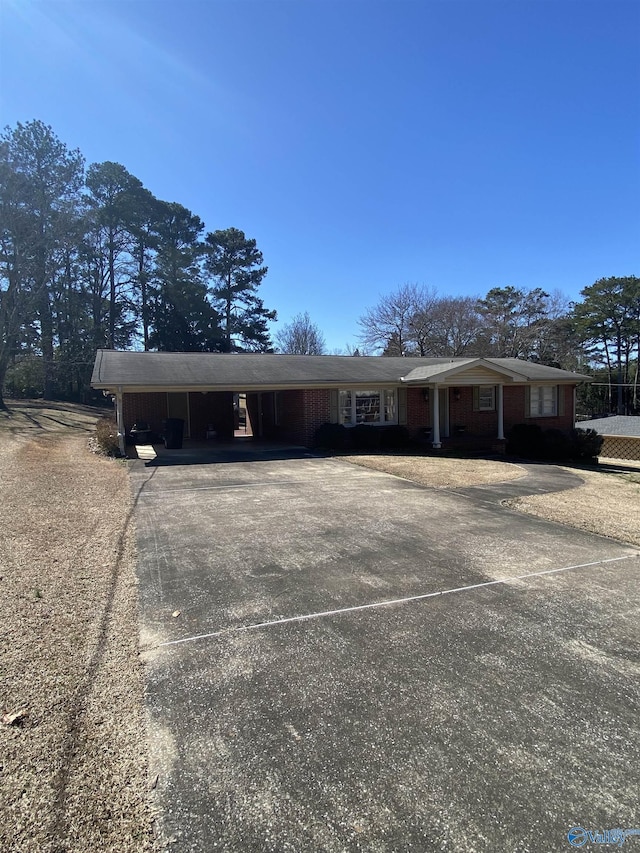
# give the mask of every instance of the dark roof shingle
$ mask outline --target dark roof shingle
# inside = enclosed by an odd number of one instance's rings
[[[397,384],[414,369],[424,366],[431,368],[440,365],[447,369],[456,364],[468,364],[476,360],[467,358],[416,358],[365,356],[314,356],[244,353],[238,354],[144,352],[98,350],[91,382],[94,387],[112,388],[118,385],[125,387],[225,387],[230,388],[287,386],[292,387],[346,385],[377,383]],[[484,359],[489,364],[501,365],[532,380],[581,381],[584,377],[580,375],[514,359]]]

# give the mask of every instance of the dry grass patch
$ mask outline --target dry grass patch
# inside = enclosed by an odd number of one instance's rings
[[[544,519],[556,521],[594,533],[640,546],[640,461],[601,459],[601,464],[596,468],[565,469],[579,474],[585,484],[577,489],[556,493],[518,498],[510,502],[510,506]]]
[[[640,546],[640,462],[625,460],[602,459],[599,467],[569,467],[565,469],[580,476],[585,483],[581,487],[555,493],[518,498],[508,502],[509,506],[536,516]],[[500,482],[521,477],[527,472],[515,463],[491,460],[405,455],[352,455],[338,457],[344,461],[392,474],[428,486],[440,488],[454,488]]]
[[[452,488],[499,482],[518,478],[526,475],[524,469],[513,463],[483,459],[422,456],[418,455],[351,455],[338,457],[343,461],[384,472],[431,487]]]
[[[51,405],[21,408],[15,416],[0,418],[0,479],[3,485],[0,520],[0,715],[20,713],[15,721],[8,715],[0,726],[0,849],[18,853],[79,851],[143,851],[151,848],[151,819],[146,801],[147,772],[144,730],[142,669],[138,656],[137,594],[130,494],[124,465],[92,454],[86,447],[97,416],[89,408]]]
[[[71,430],[93,434],[97,418],[104,413],[111,414],[112,408],[100,410],[87,406],[71,403],[35,400],[5,400],[9,411],[0,411],[0,433],[7,432],[11,434],[23,436],[43,432],[67,432]]]

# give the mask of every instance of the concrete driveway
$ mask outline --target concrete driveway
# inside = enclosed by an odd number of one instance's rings
[[[501,487],[467,489],[460,493],[425,488],[371,470],[293,452],[238,460],[223,456],[217,464],[131,465],[138,534],[143,656],[147,669],[151,772],[161,835],[167,849],[183,851],[386,851],[552,851],[573,849],[566,835],[573,826],[588,832],[639,828],[638,779],[640,688],[640,560],[635,549],[500,507]],[[507,485],[509,492],[566,487],[555,469],[532,465],[529,478]]]

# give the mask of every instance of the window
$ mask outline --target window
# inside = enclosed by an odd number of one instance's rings
[[[529,417],[536,417],[554,416],[558,414],[557,403],[558,398],[557,391],[557,386],[538,386],[532,385],[530,388],[530,406]]]
[[[478,386],[477,401],[477,411],[495,411],[495,386],[491,385],[485,385],[483,386]]]
[[[382,424],[397,423],[398,419],[397,396],[395,389],[366,390],[344,389],[339,391],[339,399],[338,410],[339,422],[345,425],[368,424]]]
[[[339,423],[346,424],[351,423],[352,417],[352,392],[349,390],[341,390],[339,393]]]

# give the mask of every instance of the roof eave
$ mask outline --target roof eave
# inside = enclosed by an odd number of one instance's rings
[[[401,378],[404,383],[409,384],[432,384],[437,383],[442,379],[447,379],[456,374],[480,367],[484,367],[493,372],[507,376],[514,381],[521,381],[525,382],[529,381],[527,376],[518,372],[505,367],[487,359],[478,358],[466,361],[462,363],[455,363],[446,369],[433,374],[427,378],[418,378],[412,379],[410,378],[412,370],[406,377]]]

